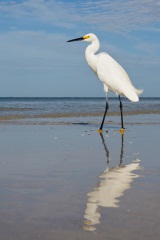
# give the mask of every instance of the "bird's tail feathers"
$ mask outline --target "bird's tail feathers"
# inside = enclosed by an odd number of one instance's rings
[[[124,88],[123,86],[123,95],[127,97],[130,101],[134,102],[138,102],[139,100],[139,98],[137,94],[134,90],[134,88],[132,91],[132,89],[125,86]]]
[[[124,88],[123,86],[123,93],[130,101],[134,102],[138,102],[139,100],[139,99],[138,95],[142,93],[144,91],[140,89],[136,89],[133,85],[132,88],[128,88],[126,85]]]
[[[143,93],[143,89],[136,89],[135,87],[135,91],[137,95],[139,95]]]

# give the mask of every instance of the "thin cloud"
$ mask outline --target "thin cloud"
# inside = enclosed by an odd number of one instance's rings
[[[91,28],[102,30],[115,32],[128,31],[146,28],[146,26],[153,26],[155,30],[159,29],[160,20],[159,19],[160,5],[159,0],[117,0],[111,1],[107,0],[93,1],[74,1],[40,0],[35,1],[33,0],[29,0],[27,1],[17,2],[15,1],[8,3],[4,1],[0,3],[0,9],[1,13],[4,13],[17,18],[26,18],[38,21],[50,23],[48,24],[52,25],[70,28],[74,28],[84,23]]]
[[[154,0],[150,1],[143,0],[125,1],[127,0],[117,1],[119,0],[111,1],[104,0],[100,1],[91,1],[79,2],[78,9],[75,2],[74,7],[72,3],[72,10],[74,9],[76,13],[74,16],[75,20],[80,21],[86,22],[88,24],[96,26],[98,28],[109,31],[129,31],[135,29],[139,29],[144,27],[147,25],[151,25],[155,23],[160,23],[159,16],[160,9],[160,5],[158,0]]]
[[[5,70],[9,69],[10,70],[14,69],[17,70],[19,69],[24,70],[32,70],[36,71],[41,70],[50,70],[54,71],[58,68],[64,69],[64,71],[68,71],[68,68],[73,68],[73,65],[83,64],[84,60],[82,56],[83,52],[81,48],[77,48],[76,46],[69,46],[66,42],[67,37],[62,34],[48,33],[44,31],[36,31],[38,32],[32,31],[16,30],[5,33],[0,33],[0,50],[1,54],[0,59],[0,69]],[[70,52],[70,47],[71,47],[73,51]]]

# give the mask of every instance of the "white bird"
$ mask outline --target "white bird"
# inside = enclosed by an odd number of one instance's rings
[[[123,115],[122,108],[123,106],[121,100],[120,95],[123,95],[129,99],[130,101],[135,102],[139,101],[139,99],[138,95],[142,93],[143,91],[144,90],[137,89],[133,86],[129,77],[125,71],[120,64],[115,61],[110,55],[104,52],[100,53],[96,55],[95,53],[99,50],[100,46],[99,40],[98,39],[96,35],[92,33],[89,33],[82,37],[74,39],[68,41],[66,42],[81,41],[91,42],[91,44],[86,48],[85,53],[86,60],[88,64],[94,72],[102,82],[104,87],[104,91],[106,92],[106,105],[104,115],[99,130],[100,134],[102,132],[104,121],[109,107],[108,100],[108,91],[114,92],[119,98],[120,103],[121,121],[121,133],[124,133]]]

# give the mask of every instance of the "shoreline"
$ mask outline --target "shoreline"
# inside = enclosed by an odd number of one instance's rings
[[[15,116],[14,114],[12,115],[0,116],[0,121],[10,120],[27,119],[37,119],[39,118],[44,119],[48,118],[52,119],[61,118],[68,118],[85,117],[99,117],[103,116],[103,112],[90,112],[84,113],[86,112],[83,112],[79,113],[53,113],[47,114],[49,113],[44,114],[26,115],[22,114],[20,115],[16,114]],[[158,115],[160,114],[160,110],[136,110],[134,111],[124,111],[123,114],[124,116],[139,115],[150,115],[155,114],[153,115]],[[107,115],[108,116],[119,116],[120,114],[120,112],[116,111],[112,112],[108,112]]]

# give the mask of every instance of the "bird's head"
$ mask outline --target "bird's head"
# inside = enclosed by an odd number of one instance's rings
[[[95,34],[91,33],[90,33],[88,34],[87,34],[82,37],[70,40],[67,41],[67,42],[80,41],[92,42],[99,39],[97,37]]]

